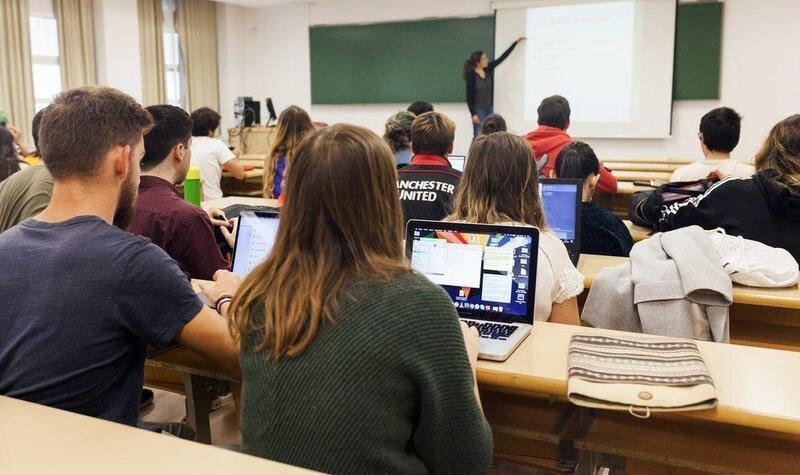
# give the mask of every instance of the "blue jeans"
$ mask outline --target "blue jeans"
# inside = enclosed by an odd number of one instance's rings
[[[483,121],[485,120],[487,116],[493,113],[493,107],[487,108],[476,108],[475,111],[479,118],[479,124],[473,124],[474,137],[477,137],[479,135],[482,125]]]

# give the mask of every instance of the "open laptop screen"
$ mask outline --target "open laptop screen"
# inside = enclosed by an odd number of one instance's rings
[[[547,224],[551,231],[569,248],[577,239],[580,233],[579,224],[581,182],[577,180],[540,179],[540,194]]]
[[[464,317],[511,323],[533,323],[533,315],[538,249],[538,230],[534,228],[411,220],[407,228],[406,251],[414,269],[442,287],[450,297],[460,316]]]
[[[232,265],[232,272],[243,278],[265,260],[274,245],[278,229],[279,217],[278,213],[242,211],[239,217],[238,228],[234,250]]]
[[[451,165],[451,167],[459,171],[463,172],[465,164],[466,158],[465,156],[451,155],[447,158]]]

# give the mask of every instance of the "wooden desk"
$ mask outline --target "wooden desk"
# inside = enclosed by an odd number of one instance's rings
[[[674,163],[652,162],[647,163],[615,162],[603,161],[603,165],[614,172],[621,171],[632,171],[655,172],[667,172],[672,173],[678,168],[685,166],[682,164]]]
[[[314,473],[304,469],[223,449],[196,443],[40,405],[0,396],[0,474],[9,475],[56,473],[63,475],[106,474],[158,474],[162,473],[183,474],[281,473],[293,474]]]
[[[244,196],[261,196],[263,192],[264,169],[253,169],[246,172],[246,178],[243,180],[239,180],[233,177],[227,172],[223,172],[220,185],[225,195]]]
[[[265,169],[265,163],[267,158],[267,154],[244,154],[238,156],[238,160],[244,165],[248,166],[252,166],[258,169]]]
[[[238,204],[250,206],[263,206],[278,207],[278,201],[273,199],[266,199],[259,197],[228,196],[215,200],[202,201],[202,208],[207,209],[212,207],[221,208],[226,208],[226,207]]]
[[[646,164],[655,163],[662,163],[682,165],[694,163],[694,160],[689,159],[667,158],[647,158],[617,157],[613,158],[601,158],[604,164],[608,162],[613,163],[617,162],[622,163]]]
[[[506,362],[478,361],[477,377],[484,410],[493,430],[496,454],[501,457],[541,467],[558,469],[554,461],[574,439],[580,449],[595,445],[595,450],[646,460],[654,458],[679,465],[691,462],[700,469],[717,466],[719,453],[700,450],[704,444],[723,444],[726,451],[744,451],[749,457],[773,469],[787,467],[800,449],[800,404],[798,380],[790,376],[800,374],[800,353],[704,342],[697,343],[718,390],[719,406],[713,410],[654,415],[650,420],[643,421],[624,414],[600,411],[598,430],[606,431],[610,421],[616,421],[617,439],[631,427],[641,432],[645,428],[649,436],[639,438],[633,454],[627,453],[629,441],[619,441],[621,449],[603,442],[604,438],[595,436],[596,429],[590,423],[585,433],[576,433],[577,410],[566,402],[567,381],[566,376],[568,340],[576,332],[623,336],[631,334],[598,329],[537,322],[531,334]],[[216,367],[184,348],[176,348],[159,356],[158,361],[186,371],[209,375],[217,374]],[[668,460],[657,458],[665,449],[658,441],[666,435],[684,441],[690,440],[696,449],[688,462],[679,454]],[[695,440],[693,431],[674,434],[674,424],[703,428],[703,434],[713,433],[715,438]],[[785,451],[776,456],[768,451],[771,446]],[[734,470],[741,467],[728,463],[727,467]]]
[[[244,128],[234,127],[228,129],[229,143],[239,155],[258,154],[267,155],[271,150],[273,141],[276,134],[276,127],[248,127]]]
[[[649,181],[654,180],[658,182],[667,182],[670,180],[672,173],[670,172],[645,171],[639,170],[628,171],[624,170],[616,171],[618,170],[612,170],[612,174],[616,177],[618,181]]]
[[[603,193],[599,192],[594,195],[593,202],[612,211],[616,215],[622,219],[628,219],[628,210],[630,201],[633,194],[640,191],[650,191],[654,187],[648,186],[634,185],[632,181],[618,181],[618,190],[614,193]]]
[[[731,341],[738,344],[794,351],[800,351],[800,290],[797,286],[786,288],[756,288],[733,284],[733,304],[730,308],[731,330]],[[591,255],[581,255],[577,268],[585,277],[584,284],[588,291],[594,279],[604,267],[614,266],[627,261],[628,258]]]
[[[638,242],[648,238],[652,230],[644,227],[633,224],[630,220],[622,220],[630,232],[634,242]]]

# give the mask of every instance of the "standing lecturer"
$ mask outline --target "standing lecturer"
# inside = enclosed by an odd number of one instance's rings
[[[463,75],[466,85],[466,100],[472,119],[475,137],[479,134],[482,123],[487,116],[493,112],[493,71],[498,66],[508,57],[518,43],[525,40],[525,37],[520,37],[494,61],[489,61],[488,56],[482,51],[476,51],[471,54],[469,59],[465,61]]]

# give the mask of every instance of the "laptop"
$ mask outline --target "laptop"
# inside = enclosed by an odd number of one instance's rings
[[[548,227],[565,245],[572,262],[577,266],[581,247],[580,239],[582,188],[582,181],[574,179],[539,179],[540,195]]]
[[[279,222],[279,216],[278,212],[240,211],[231,267],[233,273],[243,278],[266,259],[275,243]]]
[[[480,335],[480,358],[498,361],[505,361],[531,331],[533,323],[539,232],[536,228],[498,225],[489,225],[417,220],[409,220],[406,230],[406,252],[414,269],[442,287],[449,296],[459,316],[467,325],[477,328]]]
[[[461,155],[449,155],[448,157],[451,167],[463,173],[465,164],[466,157]]]

